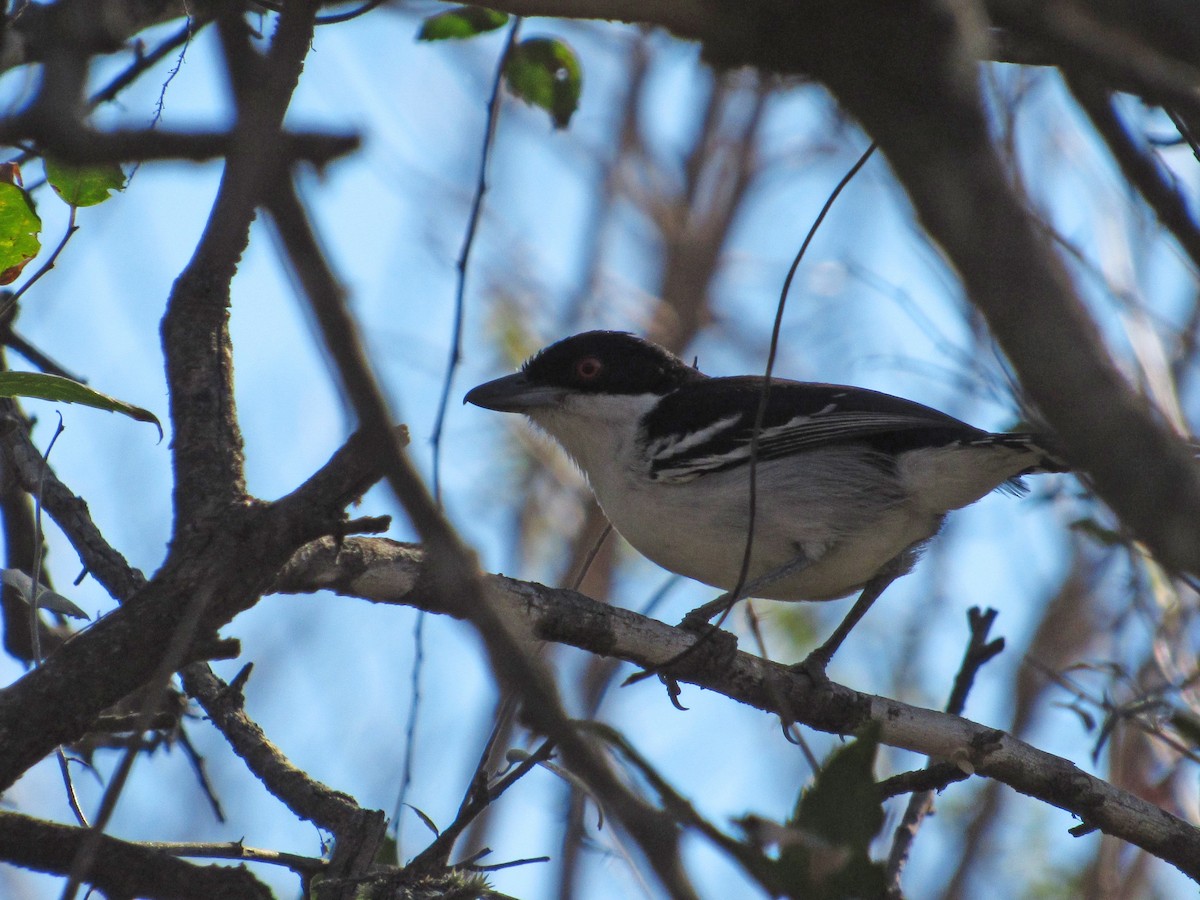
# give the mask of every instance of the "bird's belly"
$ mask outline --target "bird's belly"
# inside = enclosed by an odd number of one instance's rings
[[[857,590],[903,550],[932,536],[938,522],[915,513],[907,503],[873,511],[868,522],[831,522],[829,513],[818,502],[807,509],[802,505],[764,504],[756,521],[753,557],[746,584],[806,558],[809,564],[749,592],[751,596],[783,600],[823,600],[839,598]],[[706,490],[702,502],[683,485],[643,483],[638,490],[609,496],[597,489],[598,499],[616,530],[644,556],[668,570],[726,591],[737,585],[746,546],[748,500],[744,488],[727,496]]]

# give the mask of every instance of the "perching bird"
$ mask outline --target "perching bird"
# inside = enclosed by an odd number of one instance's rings
[[[745,595],[782,600],[830,600],[863,589],[860,599],[838,631],[805,664],[821,672],[843,638],[889,582],[910,570],[924,544],[937,533],[947,512],[969,505],[999,487],[1019,488],[1020,475],[1066,470],[1036,434],[987,433],[928,407],[884,393],[847,386],[772,379],[756,450],[756,506],[750,567],[740,582],[749,524],[751,438],[765,380],[758,376],[709,377],[657,345],[623,332],[593,331],[569,337],[540,351],[516,373],[482,384],[466,394],[465,401],[492,410],[522,413],[557,441],[582,470],[611,524],[634,548],[663,568],[728,591],[740,586],[737,597],[726,595],[690,613],[685,623],[700,624]]]

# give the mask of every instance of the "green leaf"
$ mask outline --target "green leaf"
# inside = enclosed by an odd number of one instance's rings
[[[65,165],[46,158],[44,164],[47,181],[63,201],[75,207],[94,206],[110,198],[110,192],[124,190],[126,179],[123,170],[116,164],[77,167]]]
[[[0,182],[0,284],[9,284],[19,275],[22,268],[40,252],[41,244],[38,238],[42,224],[31,203],[27,192],[14,183]]]
[[[582,83],[581,67],[572,49],[563,41],[553,38],[529,38],[512,48],[505,62],[504,75],[509,90],[527,103],[543,108],[549,112],[556,128],[565,128],[578,106]]]
[[[796,834],[781,850],[777,868],[779,890],[787,896],[809,900],[832,900],[839,898],[884,896],[886,888],[885,866],[870,859],[870,843],[883,827],[884,812],[873,772],[879,741],[879,726],[873,723],[855,740],[830,756],[811,786],[802,792],[793,816],[786,826]]]
[[[69,378],[42,373],[20,372],[7,372],[0,372],[0,396],[9,397],[19,396],[57,402],[76,403],[103,410],[120,413],[136,420],[155,424],[161,441],[163,430],[159,419],[150,412],[101,393]]]
[[[425,19],[417,36],[419,41],[433,41],[449,39],[465,39],[498,29],[509,20],[508,14],[473,5],[463,5]]]
[[[47,588],[43,585],[38,585],[38,608],[62,615],[86,620],[90,617],[81,609],[67,598]],[[0,570],[0,582],[14,589],[25,603],[32,606],[33,582],[29,575],[17,569],[5,568]]]
[[[877,725],[833,753],[822,767],[813,784],[802,792],[790,824],[802,828],[831,842],[865,849],[883,826],[884,812],[874,778],[873,769],[879,741]]]

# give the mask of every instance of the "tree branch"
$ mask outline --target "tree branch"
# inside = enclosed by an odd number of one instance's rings
[[[26,424],[12,400],[2,400],[0,408],[8,407],[8,412],[0,421],[0,446],[8,466],[15,475],[22,489],[32,495],[41,491],[42,506],[67,537],[89,571],[115,600],[124,601],[146,583],[141,572],[133,568],[118,551],[109,544],[91,518],[87,503],[62,483],[33,443]]]
[[[199,866],[179,859],[161,849],[149,848],[107,836],[101,836],[99,849],[85,878],[109,897],[170,898],[174,900],[271,900],[273,894],[243,866]],[[79,849],[89,834],[87,829],[48,822],[0,809],[0,842],[5,862],[39,871],[62,875],[69,871]]]
[[[935,791],[949,783],[944,773],[945,764],[931,761],[925,770],[936,772],[941,783],[914,791],[896,828],[887,866],[888,898],[902,898],[901,877],[913,843],[924,820],[933,808]],[[980,668],[1005,649],[1005,640],[1001,638],[988,642],[988,635],[998,613],[993,608],[982,612],[977,606],[968,611],[970,638],[945,708],[946,712],[957,716],[962,714],[968,695]]]
[[[358,443],[350,443],[303,486],[281,501],[278,511],[270,504],[253,503],[225,519],[224,526],[207,533],[186,535],[162,569],[123,605],[59,648],[45,663],[0,692],[0,789],[7,787],[29,767],[59,745],[68,744],[88,731],[99,713],[147,683],[195,595],[207,597],[207,606],[185,664],[213,653],[215,631],[258,600],[280,568],[303,541],[324,533],[343,534],[343,510],[348,498],[380,474]],[[86,534],[94,526],[86,519],[69,524]],[[69,538],[78,545],[79,535],[68,530]]]
[[[196,251],[174,286],[162,324],[175,458],[175,535],[200,519],[217,516],[241,503],[245,494],[241,433],[236,419],[228,315],[230,283],[249,238],[249,227],[266,186],[274,182],[289,163],[276,150],[284,118],[312,38],[317,2],[289,3],[280,19],[267,57],[261,60],[249,44],[247,28],[239,9],[233,6],[216,20],[232,77],[252,59],[260,72],[251,92],[238,98],[238,117],[218,196]]]
[[[342,289],[325,261],[318,239],[290,182],[279,181],[267,204],[293,270],[304,290],[341,379],[344,393],[357,415],[363,433],[371,440],[384,464],[388,482],[430,550],[425,587],[472,623],[483,640],[499,683],[522,699],[522,713],[529,726],[555,742],[566,765],[591,787],[634,840],[669,892],[682,900],[696,896],[679,859],[678,830],[669,816],[643,802],[619,780],[604,756],[574,728],[543,665],[509,626],[484,590],[474,557],[441,513],[410,460],[389,430],[390,413],[367,359],[354,322],[345,306]]]
[[[1088,116],[1096,130],[1106,144],[1125,177],[1134,185],[1153,211],[1161,224],[1171,232],[1196,269],[1200,271],[1200,225],[1192,215],[1185,197],[1168,178],[1154,157],[1138,146],[1117,113],[1111,94],[1092,78],[1067,72],[1067,83],[1077,102]]]
[[[387,826],[383,811],[362,809],[352,797],[322,784],[294,765],[268,740],[259,726],[245,714],[240,689],[232,689],[213,674],[206,664],[193,664],[183,672],[184,688],[200,705],[250,771],[282,802],[299,817],[312,822],[335,836],[334,854],[327,873],[331,878],[366,871],[374,859]]]
[[[1067,760],[1045,752],[1005,734],[951,714],[918,708],[891,699],[863,694],[837,684],[819,687],[782,665],[739,652],[729,665],[717,665],[696,653],[684,671],[670,672],[674,677],[782,717],[832,734],[850,734],[872,719],[882,726],[882,740],[889,745],[948,760],[1078,816],[1085,824],[1131,842],[1175,866],[1191,878],[1200,881],[1200,830],[1166,811],[1086,773]],[[648,668],[663,665],[698,640],[696,635],[626,610],[599,603],[577,593],[497,576],[485,577],[489,598],[509,625],[533,639],[563,643]],[[350,539],[339,545],[327,538],[303,548],[282,571],[273,589],[287,594],[324,589],[381,603],[398,603],[463,619],[466,611],[429,590],[424,556],[420,548],[382,539]]]

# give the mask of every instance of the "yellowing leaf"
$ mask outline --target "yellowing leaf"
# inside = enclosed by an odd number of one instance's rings
[[[0,181],[0,284],[9,284],[17,278],[23,267],[39,253],[41,246],[38,236],[41,229],[41,221],[34,209],[26,191],[15,184]]]

